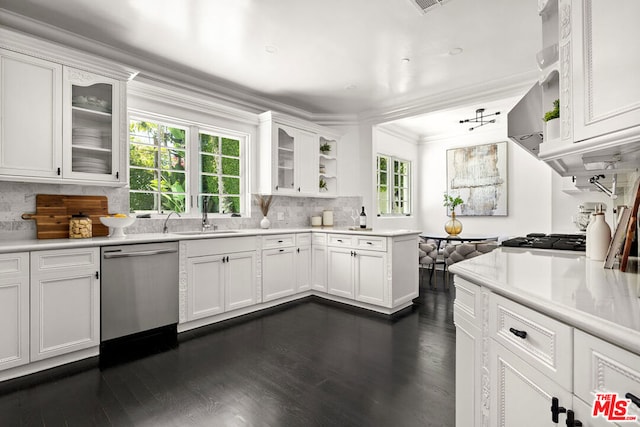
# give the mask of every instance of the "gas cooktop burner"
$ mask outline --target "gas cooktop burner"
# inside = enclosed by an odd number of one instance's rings
[[[506,240],[502,242],[502,246],[514,247],[552,249],[563,250],[582,251],[586,251],[586,236],[579,234],[551,234],[547,235],[538,233],[531,233],[524,237],[518,237]]]

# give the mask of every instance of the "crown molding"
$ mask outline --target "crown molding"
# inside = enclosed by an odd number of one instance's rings
[[[382,123],[461,106],[501,99],[524,94],[537,80],[539,74],[535,69],[528,72],[486,82],[479,85],[472,85],[430,95],[426,95],[402,102],[399,98],[388,102],[386,106],[377,109],[364,112],[359,115],[359,121],[370,121],[374,123]]]
[[[103,75],[120,80],[130,80],[138,74],[138,69],[113,60],[87,53],[96,50],[79,50],[64,42],[69,37],[71,33],[64,31],[43,23],[39,23],[0,9],[0,47],[9,50],[90,72],[97,72]],[[46,33],[53,29],[59,32],[61,37],[57,40],[42,34],[32,35],[27,31],[35,25],[39,25],[40,33]],[[16,23],[26,22],[27,33],[14,28]]]
[[[378,131],[386,134],[400,139],[409,143],[416,145],[420,140],[420,135],[409,130],[401,127],[394,124],[389,124],[387,125],[376,125],[375,128]]]

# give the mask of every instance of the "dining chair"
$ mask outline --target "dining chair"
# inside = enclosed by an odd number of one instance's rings
[[[433,279],[435,278],[434,286],[437,287],[437,275],[435,275],[435,267],[438,262],[438,250],[437,243],[432,240],[428,240],[420,237],[419,244],[419,257],[420,279],[421,283],[424,269],[430,269],[429,281],[430,285]]]
[[[499,243],[494,240],[485,240],[487,241],[470,242],[455,244],[449,244],[444,249],[445,275],[445,287],[448,288],[449,277],[448,267],[460,261],[472,258],[490,252],[499,247]]]

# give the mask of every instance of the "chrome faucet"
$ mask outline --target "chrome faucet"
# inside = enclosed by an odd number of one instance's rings
[[[212,226],[208,223],[208,212],[207,214],[208,208],[208,199],[205,197],[203,197],[202,202],[202,222],[201,220],[202,226],[202,230],[203,232]]]
[[[173,211],[169,213],[166,218],[163,225],[163,231],[161,231],[165,234],[168,233],[168,229],[167,222],[170,217],[174,214],[178,215],[178,217],[182,217],[181,216],[178,212]]]

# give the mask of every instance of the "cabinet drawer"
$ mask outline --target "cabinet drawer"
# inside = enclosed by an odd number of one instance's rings
[[[0,276],[4,278],[12,278],[28,276],[29,274],[29,254],[26,252],[22,253],[0,254]]]
[[[296,245],[299,246],[307,246],[311,245],[311,234],[309,233],[301,233],[296,235]]]
[[[574,374],[575,394],[590,405],[594,401],[596,393],[617,393],[622,400],[628,392],[640,399],[640,356],[576,329],[574,336],[574,349],[575,355]],[[640,407],[630,402],[628,407],[629,411],[628,415],[636,415],[640,420]]]
[[[355,236],[355,247],[362,249],[375,250],[386,251],[387,247],[387,240],[385,237],[371,236]]]
[[[558,321],[498,295],[491,293],[490,298],[489,317],[491,338],[505,346],[540,371],[557,382],[567,390],[572,390],[572,352],[573,348],[572,337],[573,331],[571,327]]]
[[[250,251],[256,250],[256,236],[244,236],[246,237],[218,238],[210,238],[206,239],[190,240],[186,242],[187,252],[187,256],[191,257],[211,255],[218,255]]]
[[[353,247],[352,236],[348,235],[334,234],[329,234],[327,237],[328,242],[326,243],[330,246],[345,247]]]
[[[39,251],[31,253],[32,258],[31,271],[41,273],[52,271],[57,271],[65,269],[74,269],[86,267],[94,267],[100,265],[99,256],[99,248],[84,248],[82,249],[70,249],[46,251]]]
[[[314,232],[313,234],[312,232],[312,243],[315,245],[326,245],[327,241],[327,234],[325,233],[318,233]]]
[[[474,324],[479,326],[481,321],[481,300],[482,296],[481,291],[481,287],[457,276],[456,276],[454,280],[456,291],[456,297],[454,303],[454,308],[458,314],[463,316]]]
[[[277,248],[284,247],[290,247],[295,246],[295,234],[281,234],[279,235],[263,236],[263,249]]]

